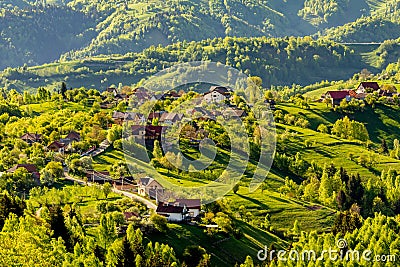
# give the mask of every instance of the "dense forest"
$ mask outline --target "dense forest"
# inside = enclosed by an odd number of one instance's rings
[[[328,29],[322,34],[331,39],[342,42],[360,42],[364,43],[373,42],[382,42],[388,39],[395,39],[399,37],[398,34],[400,27],[399,21],[400,15],[400,0],[389,0],[387,1],[382,1],[382,5],[378,5],[376,9],[372,11],[370,15],[366,15],[354,21],[338,27]]]
[[[327,37],[339,41],[380,41],[398,38],[398,17],[397,13],[398,1],[346,1],[342,0],[296,1],[265,1],[213,0],[205,1],[201,0],[191,1],[176,0],[162,1],[122,0],[111,2],[98,0],[94,1],[75,0],[71,1],[1,1],[0,6],[0,68],[42,64],[59,59],[75,59],[104,54],[124,54],[128,52],[138,52],[153,45],[166,45],[181,41],[198,41],[209,38],[230,36],[247,37],[266,36],[271,37],[317,35],[325,35],[324,30],[330,27],[341,26],[327,30]],[[28,26],[34,25],[31,30]]]
[[[94,35],[89,28],[94,26],[95,20],[80,12],[75,11],[67,7],[58,7],[50,6],[45,8],[28,6],[23,9],[15,7],[11,8],[0,8],[0,69],[9,66],[21,66],[25,64],[29,65],[53,61],[58,58],[60,54],[66,51],[79,48],[84,44],[89,42]]]
[[[134,84],[147,77],[177,63],[195,61],[208,61],[219,62],[236,68],[248,75],[254,75],[262,77],[265,86],[276,85],[290,85],[294,83],[304,85],[327,79],[338,80],[351,76],[365,68],[375,69],[365,63],[359,54],[345,46],[330,41],[314,40],[310,37],[298,38],[241,38],[227,37],[197,42],[181,42],[165,47],[151,47],[140,53],[129,53],[122,57],[100,57],[89,60],[71,61],[45,65],[39,67],[7,69],[0,74],[0,82],[5,88],[18,90],[48,86],[53,89],[61,81],[65,81],[69,87],[81,87],[105,89],[107,85],[122,83],[126,85]]]

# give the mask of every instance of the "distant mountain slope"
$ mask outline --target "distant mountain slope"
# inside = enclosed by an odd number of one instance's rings
[[[386,1],[380,1],[376,2],[374,7],[371,10],[371,15],[363,17],[339,27],[327,29],[324,35],[328,38],[336,41],[345,42],[382,42],[388,39],[395,39],[400,37],[400,0],[390,0]]]
[[[370,11],[370,7],[367,1],[357,0],[304,0],[304,7],[297,13],[312,24],[316,26],[320,25],[333,26],[340,24],[339,21],[344,19],[344,21],[352,21],[364,15],[368,15]]]
[[[370,5],[365,1],[344,0],[292,1],[279,0],[261,1],[250,0],[246,1],[238,0],[201,0],[137,1],[133,3],[129,1],[120,1],[115,5],[108,5],[100,1],[94,1],[88,4],[87,0],[74,0],[67,5],[75,8],[80,7],[82,11],[95,10],[99,12],[112,12],[110,16],[96,27],[98,35],[88,46],[80,50],[67,53],[61,58],[66,59],[80,58],[93,55],[132,52],[138,52],[152,44],[163,44],[186,40],[191,41],[197,41],[209,38],[229,36],[246,37],[268,36],[272,37],[293,36],[301,36],[313,34],[328,27],[342,25],[347,22],[351,22],[364,15],[369,15],[371,10]]]
[[[327,30],[328,37],[335,40],[359,40],[358,35],[365,41],[380,36],[384,39],[398,38],[398,20],[396,16],[390,19],[391,23],[378,24],[378,20],[388,16],[391,10],[397,9],[398,0],[301,0],[297,1],[277,0],[155,0],[117,0],[113,1],[99,0],[6,0],[0,2],[0,69],[10,66],[21,66],[25,63],[32,65],[53,61],[59,59],[77,59],[104,54],[124,54],[130,52],[139,52],[153,45],[166,45],[181,41],[196,41],[228,36],[251,37],[263,36],[274,37],[311,35],[330,27],[334,27],[359,20],[354,27],[349,24],[355,30],[346,30],[341,38],[342,28]],[[371,22],[364,26],[362,16],[366,17],[371,16]]]
[[[158,72],[163,69],[181,62],[186,62],[203,60],[223,63],[234,67],[249,75],[256,75],[263,78],[265,86],[276,85],[308,84],[323,80],[335,80],[346,79],[362,69],[369,66],[363,62],[361,56],[345,46],[323,41],[313,41],[310,37],[298,38],[293,37],[287,38],[237,38],[228,37],[196,42],[181,42],[165,47],[152,47],[140,53],[130,53],[125,56],[115,57],[99,57],[90,59],[69,61],[28,68],[7,69],[0,74],[0,87],[4,86],[8,89],[22,90],[44,86],[52,88],[58,88],[61,81],[65,81],[69,87],[80,87],[95,88],[103,90],[112,84],[122,83],[126,85],[136,84],[140,80]]]
[[[0,9],[0,69],[9,66],[21,66],[26,63],[30,65],[52,61],[58,58],[60,54],[66,51],[79,48],[90,41],[93,35],[88,29],[95,25],[95,20],[87,16],[83,13],[75,11],[67,7],[55,7],[51,6],[45,7],[35,8],[22,1],[17,1],[22,8],[14,7],[13,9],[9,8],[10,4],[5,8]]]

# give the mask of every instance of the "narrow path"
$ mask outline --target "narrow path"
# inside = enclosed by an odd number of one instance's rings
[[[337,44],[348,45],[381,45],[384,43],[380,42],[340,42]]]
[[[127,197],[129,197],[138,201],[144,204],[150,209],[156,210],[157,208],[156,204],[155,204],[149,200],[138,195],[128,192],[112,188],[112,191],[115,193],[123,195]],[[71,181],[75,182],[79,184],[91,186],[95,185],[93,184],[95,183],[88,182],[72,177],[66,172],[64,172],[64,178]]]

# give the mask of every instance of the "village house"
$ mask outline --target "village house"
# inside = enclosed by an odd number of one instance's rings
[[[164,92],[156,92],[156,94],[154,94],[150,95],[150,100],[152,101],[161,100],[165,100],[169,99],[172,100],[176,100],[180,98],[181,96],[182,95],[173,90],[162,93]]]
[[[75,131],[71,131],[66,137],[59,140],[60,143],[64,144],[65,147],[67,147],[71,145],[72,143],[76,142],[80,142],[81,138],[80,134],[79,133]]]
[[[66,151],[65,150],[66,145],[65,144],[60,142],[61,141],[55,141],[53,142],[47,146],[47,149],[50,151],[57,152],[62,154]]]
[[[35,180],[38,185],[40,182],[40,174],[37,169],[37,167],[33,164],[18,164],[13,167],[7,170],[6,172],[10,173],[14,173],[17,169],[24,168],[28,173],[32,175],[32,176]]]
[[[192,218],[196,218],[200,214],[201,206],[201,201],[198,199],[177,199],[173,202],[159,202],[156,212],[158,214],[166,217],[168,221],[173,222],[181,222],[185,220],[188,220]]]
[[[113,87],[108,87],[106,90],[106,92],[110,93],[115,97],[118,93],[118,92],[117,88]]]
[[[60,140],[52,142],[52,143],[47,146],[47,149],[50,151],[61,153],[65,153],[66,150],[71,150],[72,148],[72,144],[75,142],[79,142],[81,141],[81,137],[79,133],[75,131],[71,131],[65,138],[61,138]]]
[[[177,205],[185,207],[187,211],[187,215],[193,218],[197,217],[200,213],[201,209],[201,200],[199,199],[176,199],[174,203],[173,201],[173,205]]]
[[[81,137],[79,133],[75,131],[71,131],[66,137],[66,139],[68,139],[75,142],[79,142],[81,139]]]
[[[231,92],[228,88],[220,86],[212,86],[209,91],[203,95],[203,99],[208,103],[219,103],[225,101],[225,100],[230,98]]]
[[[350,90],[341,90],[339,91],[329,91],[324,95],[325,99],[330,99],[332,104],[332,106],[336,106],[340,105],[341,101],[344,99],[348,100],[346,101],[351,101]]]
[[[168,203],[166,203],[160,202],[157,207],[156,212],[156,213],[165,217],[166,217],[169,222],[182,222],[184,219],[184,214],[185,212],[184,207],[180,206],[175,206]]]
[[[180,98],[181,96],[180,94],[175,91],[172,90],[164,94],[164,98],[168,98],[173,99],[175,100]]]
[[[143,103],[151,99],[152,97],[146,89],[142,87],[138,87],[133,90],[133,95],[139,103]]]
[[[202,107],[198,106],[195,107],[187,110],[186,109],[186,114],[193,118],[201,119],[205,120],[208,119],[212,119],[216,117],[211,113],[211,112],[207,110]]]
[[[241,109],[235,108],[226,108],[222,113],[223,117],[226,119],[239,119],[247,116],[247,112]]]
[[[163,113],[159,112],[152,112],[148,115],[148,119],[147,120],[149,124],[150,122],[150,125],[153,121],[154,120],[159,120],[161,118],[161,114]]]
[[[361,82],[356,91],[357,94],[364,93],[372,93],[380,90],[380,87],[378,83],[376,82]]]
[[[143,177],[145,178],[140,178],[138,184],[138,194],[142,196],[147,196],[151,198],[152,199],[158,199],[158,195],[162,196],[164,193],[164,189],[162,185],[154,179],[150,177]]]
[[[172,125],[183,120],[184,115],[179,113],[172,113],[164,112],[163,114],[162,112],[159,122],[165,124]]]
[[[144,115],[138,113],[130,112],[124,112],[114,111],[112,115],[112,119],[113,119],[115,124],[121,125],[125,122],[133,122],[139,124],[144,124],[146,121]]]
[[[131,129],[132,129],[132,135],[137,141],[141,140],[152,141],[157,140],[161,141],[162,136],[165,132],[167,128],[166,126],[160,126],[146,125],[148,126],[140,125],[133,125]]]
[[[127,101],[129,100],[130,96],[126,94],[122,94],[118,93],[119,94],[116,94],[114,98],[116,102]]]
[[[41,134],[33,133],[27,133],[20,137],[20,139],[24,141],[30,145],[32,145],[34,143],[38,143],[42,142],[42,136]]]

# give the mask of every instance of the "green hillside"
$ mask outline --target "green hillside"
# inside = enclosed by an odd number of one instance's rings
[[[166,45],[181,41],[198,41],[210,38],[230,36],[245,37],[267,36],[272,37],[312,35],[331,27],[341,27],[329,29],[326,34],[329,38],[340,41],[380,41],[397,38],[399,30],[397,10],[398,2],[394,0],[382,1],[346,1],[342,0],[296,1],[277,0],[273,1],[205,0],[174,0],[164,1],[158,0],[146,1],[142,0],[116,1],[111,2],[102,0],[46,1],[21,0],[17,1],[1,1],[0,6],[0,68],[20,66],[24,64],[35,65],[49,62],[59,59],[74,59],[97,55],[122,54],[130,52],[139,52],[153,45]]]
[[[36,8],[29,6],[23,1],[15,2],[11,1],[4,7],[0,7],[0,69],[10,66],[22,66],[25,64],[32,65],[40,63],[50,62],[58,58],[63,52],[79,48],[90,41],[94,34],[88,29],[96,24],[94,19],[84,14],[67,7],[58,7],[50,6],[43,8]],[[21,8],[12,6],[12,4],[18,4]],[[1,1],[0,5],[5,5],[4,1]]]
[[[371,11],[369,15],[366,14],[362,17],[338,27],[328,29],[322,34],[329,38],[341,42],[360,42],[364,43],[377,42],[382,42],[388,39],[396,39],[399,37],[400,27],[400,20],[399,22],[400,14],[400,0],[389,0],[387,1],[368,1],[371,7]]]
[[[365,68],[375,71],[377,70],[364,62],[361,54],[345,46],[328,41],[314,41],[310,37],[298,38],[261,38],[221,38],[196,42],[183,42],[164,47],[152,47],[140,53],[130,53],[124,56],[116,57],[105,56],[82,60],[76,60],[25,68],[7,69],[0,74],[0,85],[10,89],[25,90],[45,86],[53,89],[59,87],[61,81],[65,81],[68,87],[80,87],[95,88],[103,90],[109,85],[121,83],[125,85],[135,84],[142,79],[154,74],[161,70],[178,63],[205,60],[222,63],[241,70],[248,75],[259,76],[263,78],[264,86],[277,85],[290,85],[294,83],[304,85],[327,79],[334,80],[344,79]]]

